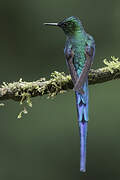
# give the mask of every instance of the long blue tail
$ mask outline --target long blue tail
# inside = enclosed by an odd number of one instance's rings
[[[88,79],[84,84],[83,86],[84,94],[81,94],[77,92],[75,92],[76,94],[76,103],[78,115],[79,132],[80,134],[80,171],[85,172],[86,170],[86,150],[87,134],[88,118]]]

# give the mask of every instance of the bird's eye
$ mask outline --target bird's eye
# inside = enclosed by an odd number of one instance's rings
[[[68,21],[67,24],[68,25],[70,25],[72,23]]]
[[[67,25],[68,24],[64,23],[63,22],[62,27],[66,27]]]

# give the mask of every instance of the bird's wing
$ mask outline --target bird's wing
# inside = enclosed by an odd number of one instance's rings
[[[86,43],[85,55],[86,59],[85,64],[79,78],[78,78],[74,87],[74,90],[80,92],[80,90],[82,87],[88,75],[90,68],[92,64],[95,52],[95,44],[92,44],[92,46],[90,46],[87,44]]]
[[[72,46],[68,44],[66,44],[66,46],[64,50],[64,52],[66,59],[67,65],[69,69],[71,76],[73,84],[75,85],[77,81],[78,77],[77,73],[75,69],[75,67],[73,63],[74,57],[74,51],[72,50]]]
[[[73,63],[74,55],[74,53],[71,49],[71,54],[68,56],[66,53],[66,58],[68,67],[71,75],[72,80],[74,85],[76,84],[78,77],[78,76]]]
[[[74,85],[75,88],[75,85],[77,81],[79,78],[75,69],[75,67],[73,63],[74,57],[74,53],[72,49],[71,50],[70,48],[68,52],[68,48],[67,51],[65,53],[66,58],[68,67],[71,75],[72,81]],[[84,92],[82,88],[83,87],[79,88],[79,92],[82,94],[84,94]],[[74,88],[72,89],[75,90]]]

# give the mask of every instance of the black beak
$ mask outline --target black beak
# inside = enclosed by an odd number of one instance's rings
[[[58,26],[58,23],[44,23],[44,25],[53,26]]]

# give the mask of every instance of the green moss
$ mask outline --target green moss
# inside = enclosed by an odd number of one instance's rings
[[[108,70],[109,71],[112,73],[115,71],[113,70],[120,70],[120,63],[119,58],[115,58],[114,56],[111,56],[112,61],[109,61],[106,59],[103,60],[104,64],[108,66],[106,67]]]
[[[25,107],[24,108],[18,115],[17,118],[20,119],[22,118],[22,114],[27,114],[28,113]]]
[[[70,81],[71,77],[72,76],[68,75],[66,76],[64,72],[60,73],[61,72],[54,71],[51,75],[52,78],[51,78],[49,82],[52,86],[53,90],[54,89],[53,93],[52,91],[48,91],[48,97],[53,97],[59,93],[67,92],[64,90],[62,90],[62,87]]]
[[[59,93],[63,93],[71,87],[67,87],[71,80],[71,76],[69,75],[65,75],[65,73],[64,72],[60,73],[61,72],[54,71],[51,75],[50,81],[49,79],[47,82],[45,78],[42,78],[37,81],[29,82],[27,82],[23,81],[21,77],[18,82],[9,83],[3,82],[2,86],[1,84],[0,93],[1,97],[6,95],[6,93],[8,97],[6,98],[20,101],[20,105],[23,105],[23,100],[26,104],[24,105],[27,106],[32,107],[32,104],[31,97],[36,96],[40,94],[41,95],[47,94],[48,96],[48,98],[53,97]],[[103,61],[106,66],[97,70],[91,70],[91,72],[89,74],[89,81],[94,81],[101,72],[102,75],[102,72],[110,72],[112,73],[117,71],[115,70],[119,70],[120,72],[120,63],[119,58],[115,58],[114,56],[111,56],[111,61],[109,61],[106,59],[103,60]],[[19,113],[18,118],[20,119],[22,116],[22,114],[27,114],[26,106],[25,108]],[[3,106],[3,103],[1,103],[0,106]],[[10,97],[9,95],[10,93]]]

